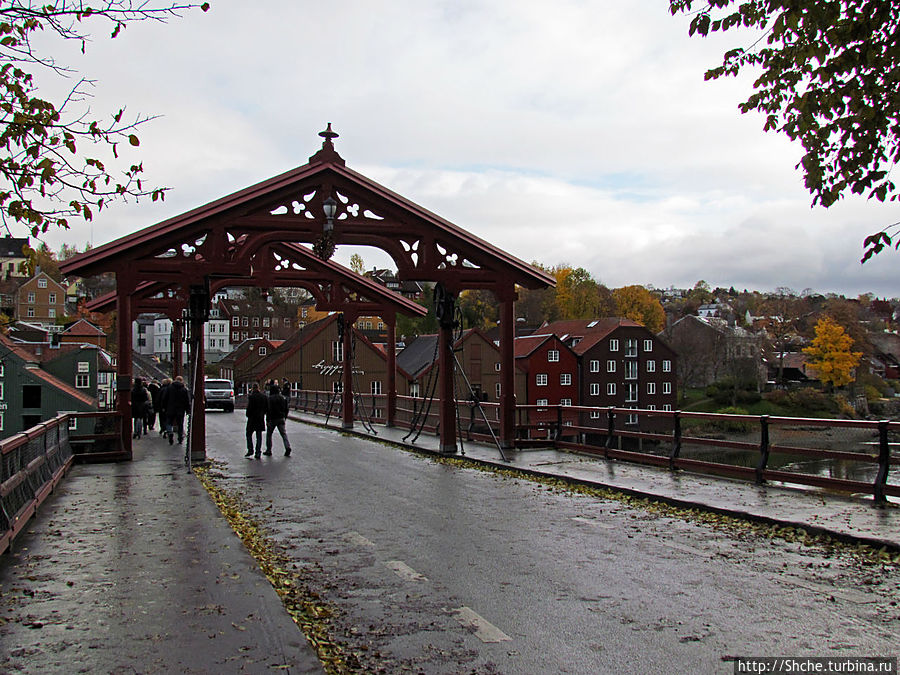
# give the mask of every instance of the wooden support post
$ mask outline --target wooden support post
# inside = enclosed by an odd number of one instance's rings
[[[514,308],[515,292],[512,291],[510,298],[500,298],[500,350],[501,362],[500,431],[499,438],[502,448],[513,448],[515,444],[515,414],[516,408],[515,385],[515,358],[514,354],[515,322]]]
[[[452,327],[442,325],[439,330],[439,353],[438,366],[440,410],[439,420],[440,442],[440,452],[451,454],[456,453],[457,449],[456,418],[455,420],[456,404],[454,397],[454,366],[452,349],[453,331]]]
[[[194,378],[191,384],[192,394],[192,404],[190,460],[192,464],[205,462],[207,458],[205,451],[205,397],[204,384],[205,356],[203,331],[205,322],[195,318],[191,320],[190,329],[191,343],[195,348],[191,361],[194,366]]]
[[[354,428],[352,376],[352,346],[353,324],[357,318],[345,312],[343,318],[344,325],[343,330],[343,359],[342,382],[342,428],[350,430]]]
[[[132,339],[132,295],[135,285],[133,279],[128,275],[119,270],[116,274],[117,290],[117,331],[118,349],[116,386],[117,410],[121,418],[121,446],[129,461],[133,458],[132,447],[133,419],[132,421],[130,394],[133,384]]]
[[[184,323],[183,319],[178,318],[173,320],[171,340],[173,369],[173,379],[178,376],[183,374],[183,351],[184,329]]]
[[[395,423],[397,399],[396,382],[396,315],[388,317],[383,317],[387,324],[387,379],[386,426],[393,427]]]

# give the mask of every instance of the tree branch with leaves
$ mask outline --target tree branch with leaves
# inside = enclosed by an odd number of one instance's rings
[[[801,169],[813,203],[828,207],[849,193],[884,202],[898,200],[898,189],[890,173],[900,158],[900,41],[900,3],[877,0],[670,0],[670,12],[691,14],[689,34],[701,36],[738,29],[750,31],[749,45],[726,51],[722,64],[705,72],[707,81],[747,71],[759,72],[752,95],[738,107],[744,113],[756,110],[765,116],[764,130],[776,130],[801,143],[805,153],[796,167]],[[893,242],[890,227],[866,239],[863,262]]]
[[[87,104],[93,83],[34,46],[33,38],[41,32],[55,33],[60,39],[80,41],[83,53],[90,38],[89,23],[105,22],[115,39],[128,24],[137,21],[166,21],[190,9],[208,10],[209,4],[170,4],[160,7],[127,0],[104,0],[94,3],[71,0],[41,3],[17,0],[0,9],[0,163],[0,217],[8,232],[13,224],[25,225],[35,237],[53,227],[68,228],[72,217],[87,221],[112,202],[149,197],[154,201],[164,198],[166,188],[146,187],[141,180],[142,162],[119,168],[119,145],[138,146],[137,128],[154,118],[145,116],[126,117],[124,107],[105,118],[95,118]],[[36,72],[47,78],[60,77],[74,81],[67,94],[55,102],[41,98]]]

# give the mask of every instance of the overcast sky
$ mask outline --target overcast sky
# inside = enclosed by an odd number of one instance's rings
[[[94,223],[47,235],[47,244],[102,244],[302,164],[321,146],[318,134],[329,121],[340,135],[335,144],[348,166],[524,260],[584,267],[609,288],[635,284],[688,287],[703,279],[711,285],[769,291],[779,286],[828,292],[896,297],[900,253],[888,252],[861,266],[862,239],[899,219],[896,208],[849,198],[828,210],[813,207],[795,165],[802,153],[784,137],[762,131],[763,118],[736,109],[751,89],[751,79],[703,82],[705,68],[719,64],[724,48],[744,43],[739,34],[705,40],[687,37],[687,18],[669,16],[667,2],[487,0],[333,0],[327,2],[213,0],[209,13],[193,12],[167,23],[132,24],[114,41],[100,24],[83,57],[73,46],[51,42],[55,54],[97,81],[91,106],[98,115],[128,105],[128,112],[161,116],[142,128],[140,154],[147,182],[173,187],[165,202],[116,207],[97,214]],[[369,267],[390,262],[374,249],[357,249]],[[346,264],[352,250],[341,248],[335,259]]]

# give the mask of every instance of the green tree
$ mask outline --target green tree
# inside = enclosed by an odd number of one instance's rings
[[[29,247],[24,250],[27,256],[25,264],[26,271],[29,276],[33,276],[38,269],[45,273],[58,283],[62,281],[62,276],[59,267],[58,261],[54,252],[42,241],[36,249]]]
[[[881,0],[669,0],[672,14],[693,12],[689,33],[704,36],[739,28],[750,32],[745,46],[726,51],[721,65],[707,71],[705,79],[715,79],[749,70],[760,73],[754,84],[754,93],[738,107],[744,113],[755,110],[765,115],[764,129],[780,131],[803,146],[804,154],[799,164],[813,203],[828,207],[848,193],[864,195],[881,201],[898,199],[897,188],[889,170],[900,160],[900,99],[897,95],[900,67],[900,3]],[[865,260],[891,243],[891,235],[884,231],[865,239]]]
[[[853,340],[836,321],[829,316],[824,316],[816,323],[815,336],[810,346],[802,349],[808,356],[808,366],[815,371],[820,381],[826,384],[831,388],[843,386],[854,381],[854,370],[858,365],[862,356],[861,352],[851,351]]]
[[[497,321],[499,314],[499,305],[491,292],[483,289],[470,289],[460,293],[458,301],[463,322],[465,328],[487,329],[497,325]]]
[[[88,23],[106,22],[114,39],[128,23],[145,20],[164,21],[190,8],[208,9],[208,2],[201,5],[173,3],[160,7],[124,0],[100,0],[92,6],[80,0],[49,0],[43,4],[22,0],[11,0],[0,9],[0,218],[8,231],[12,224],[25,225],[34,237],[54,226],[68,229],[70,217],[92,220],[94,210],[100,210],[113,201],[151,197],[154,201],[164,197],[164,188],[147,188],[141,183],[142,163],[121,167],[118,146],[139,146],[136,129],[151,118],[139,116],[126,119],[124,107],[105,119],[95,119],[84,102],[90,82],[55,60],[46,41],[37,46],[35,36],[51,34],[60,39],[81,42],[83,52],[89,38]],[[37,73],[48,79],[67,78],[73,82],[66,95],[56,102],[40,98]]]
[[[619,315],[632,320],[642,325],[655,334],[661,332],[665,326],[665,312],[659,300],[643,286],[637,285],[632,285],[612,290],[613,295]]]

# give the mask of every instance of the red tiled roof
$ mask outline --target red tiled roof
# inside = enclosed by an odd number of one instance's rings
[[[80,319],[63,331],[64,335],[81,336],[105,336],[105,333],[101,329],[84,319]]]
[[[514,343],[514,352],[515,358],[522,358],[529,355],[552,336],[546,333],[542,334],[515,338]]]

